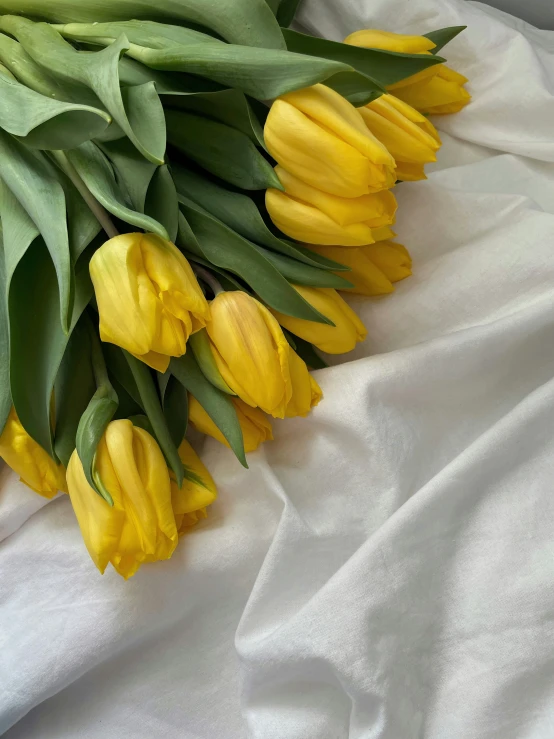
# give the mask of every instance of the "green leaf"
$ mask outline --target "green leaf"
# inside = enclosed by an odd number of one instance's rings
[[[0,32],[0,61],[12,74],[18,80],[27,87],[49,98],[65,101],[76,102],[67,96],[67,91],[60,82],[34,61],[16,40]]]
[[[375,49],[369,49],[310,36],[288,29],[284,29],[283,33],[290,51],[324,58],[337,61],[349,66],[384,86],[392,84],[434,65],[446,61],[442,58],[434,55],[420,54],[407,54]]]
[[[299,6],[301,0],[281,0],[277,13],[277,20],[280,26],[284,27],[288,27],[293,21]]]
[[[40,149],[51,149],[72,148],[97,136],[106,129],[112,118],[103,111],[91,107],[59,101],[45,96],[30,89],[0,72],[0,95],[2,102],[0,109],[0,127],[22,140],[27,146]]]
[[[38,235],[39,231],[24,208],[4,182],[0,178],[0,221],[2,226],[3,248],[3,258],[5,265],[5,291],[2,295],[8,295],[13,274],[22,257]]]
[[[54,448],[57,456],[66,467],[76,446],[77,431],[81,417],[85,412],[89,403],[96,392],[96,388],[91,355],[90,336],[82,317],[73,331],[66,348],[55,382],[56,419]]]
[[[208,93],[223,90],[223,86],[216,82],[199,76],[182,73],[172,73],[162,72],[152,69],[125,55],[120,59],[119,66],[120,85],[125,86],[143,84],[150,81],[154,82],[159,95],[193,95],[199,93]]]
[[[51,456],[55,456],[54,451],[50,409],[52,390],[69,338],[68,334],[64,333],[57,318],[59,296],[55,271],[50,257],[42,239],[38,237],[20,260],[12,277],[9,295],[10,351],[10,378],[12,398],[19,417],[26,430]],[[88,270],[88,260],[86,256],[78,262],[75,278],[75,299],[70,328],[70,333],[93,293]]]
[[[166,164],[156,170],[149,187],[146,199],[145,208],[146,214],[153,218],[158,222],[162,224],[167,232],[171,242],[175,242],[177,236],[178,228],[179,205],[174,182]]]
[[[443,48],[448,43],[456,37],[460,33],[468,27],[466,26],[455,26],[453,27],[448,27],[440,29],[424,34],[424,36],[432,41],[436,45],[432,52],[435,54]]]
[[[165,133],[163,111],[153,83],[120,89],[118,66],[120,55],[130,47],[124,34],[107,48],[97,52],[79,52],[65,41],[55,29],[43,23],[34,23],[22,17],[6,15],[0,17],[0,28],[16,37],[30,56],[38,63],[60,78],[89,87],[100,99],[121,129],[145,157],[155,163],[162,164],[165,151]]]
[[[162,398],[163,411],[170,434],[176,447],[179,447],[185,436],[188,423],[188,394],[184,386],[172,375],[168,374],[168,378]],[[186,472],[185,468],[185,477],[187,477]]]
[[[67,157],[96,199],[113,215],[122,220],[146,231],[154,233],[167,240],[168,236],[166,229],[157,221],[146,215],[127,207],[124,196],[116,182],[114,174],[108,161],[99,148],[91,142],[87,142],[79,147],[66,152]]]
[[[184,111],[167,110],[166,116],[168,140],[174,146],[211,173],[240,188],[250,190],[264,189],[271,187],[283,189],[271,165],[260,153],[247,135],[222,123]]]
[[[56,272],[59,291],[59,309],[63,330],[68,331],[71,312],[71,268],[66,215],[66,206],[63,188],[53,174],[52,169],[43,156],[28,149],[0,128],[0,176],[27,213],[42,235],[50,253]]]
[[[383,87],[379,86],[376,81],[359,72],[352,71],[350,72],[341,72],[325,80],[325,85],[333,89],[348,100],[353,106],[360,107],[365,105],[378,97],[386,91]]]
[[[280,312],[300,318],[323,323],[329,323],[329,319],[318,312],[307,302],[298,293],[265,256],[260,253],[257,247],[233,231],[220,221],[189,200],[183,199],[181,201],[185,216],[193,231],[204,257],[210,262],[221,268],[226,269],[238,275],[269,305]]]
[[[182,485],[184,474],[183,465],[181,461],[175,444],[171,436],[154,383],[150,369],[145,364],[128,353],[123,351],[135,380],[145,412],[155,432],[155,436],[170,467],[175,474],[179,489]]]
[[[126,194],[134,210],[144,214],[146,197],[150,183],[158,166],[144,158],[128,138],[125,137],[114,141],[102,142],[99,147],[109,159],[115,171],[117,183],[122,193]]]
[[[242,132],[257,146],[265,147],[263,130],[257,117],[244,93],[235,89],[226,89],[213,92],[194,94],[167,96],[164,100],[164,107],[185,110],[214,119]]]
[[[6,272],[1,230],[0,231],[0,434],[2,433],[11,409],[12,402],[10,388],[9,365],[9,330],[6,295],[7,294],[6,285]]]
[[[311,344],[297,336],[294,336],[295,350],[300,357],[304,360],[308,367],[315,370],[318,369],[325,369],[328,365],[320,356],[315,349],[312,344]]]
[[[69,245],[72,260],[75,264],[82,253],[94,239],[95,246],[94,251],[107,239],[98,221],[72,182],[59,170],[56,173],[62,185],[65,194]]]
[[[202,372],[208,381],[223,392],[230,395],[236,395],[224,380],[219,371],[213,355],[207,333],[205,329],[201,330],[191,335],[188,342],[194,354],[196,360]]]
[[[285,278],[295,284],[308,285],[307,286],[341,289],[353,287],[352,283],[340,276],[313,266],[308,265],[301,262],[263,248],[258,246],[258,250],[274,265]]]
[[[277,20],[264,0],[219,0],[212,2],[204,0],[118,0],[114,3],[103,0],[89,0],[84,3],[78,3],[73,0],[0,0],[0,12],[33,16],[60,23],[93,23],[117,21],[126,21],[130,18],[173,21],[178,20],[180,26],[189,21],[214,30],[222,37],[232,43],[270,48],[285,48]]]
[[[106,45],[106,39],[114,40],[120,38],[123,33],[132,44],[154,48],[169,48],[176,45],[193,45],[203,43],[222,43],[210,35],[179,25],[173,25],[146,20],[138,20],[134,19],[114,22],[75,23],[52,25],[63,37],[92,44]]]
[[[279,6],[280,0],[266,0],[267,3],[274,14],[275,15],[277,15],[277,13]]]
[[[346,270],[343,266],[333,261],[320,256],[301,246],[279,238],[273,234],[265,223],[254,201],[247,195],[231,191],[208,179],[178,164],[172,164],[172,172],[178,193],[192,200],[242,236],[267,248],[312,266],[334,271]]]
[[[247,468],[242,431],[234,406],[229,396],[219,390],[205,378],[191,352],[187,352],[183,357],[171,359],[170,370],[176,378],[196,399],[205,410],[227,440],[231,448],[242,465]]]
[[[115,387],[121,387],[138,407],[144,410],[143,403],[139,391],[132,373],[121,348],[115,345],[107,343],[102,343],[102,350],[109,373],[110,379],[113,383]]]

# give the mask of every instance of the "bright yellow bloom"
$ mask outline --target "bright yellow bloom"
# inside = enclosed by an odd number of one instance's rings
[[[111,238],[94,254],[90,262],[90,273],[94,286],[100,317],[100,334],[103,341],[119,345],[150,366],[162,372],[167,369],[171,356],[181,356],[185,353],[188,336],[204,327],[209,317],[209,307],[189,263],[175,245],[153,234],[130,233]]]
[[[431,66],[386,88],[393,94],[420,112],[426,114],[446,114],[458,112],[472,99],[463,86],[468,80],[462,75],[443,64]],[[436,45],[425,37],[399,34],[372,29],[367,29],[351,34],[345,39],[345,43],[368,48],[372,48],[405,53],[430,54]]]
[[[254,452],[264,441],[273,440],[272,427],[268,417],[258,408],[253,408],[238,398],[232,398],[243,435],[245,452]],[[189,396],[189,420],[198,431],[214,438],[229,448],[229,444],[220,430],[197,400],[193,396]]]
[[[69,462],[67,476],[69,494],[87,549],[102,574],[109,562],[126,579],[134,575],[142,563],[170,558],[179,539],[172,506],[172,497],[169,472],[161,450],[153,437],[141,428],[133,426],[131,420],[116,420],[109,424],[98,446],[96,456],[96,470],[104,487],[111,495],[114,503],[113,508],[91,488],[86,479],[81,461],[75,450]]]
[[[171,501],[177,529],[179,536],[183,534],[201,518],[206,518],[206,507],[213,503],[217,497],[217,489],[212,477],[188,441],[183,440],[178,450],[179,455],[187,473],[196,479],[184,479],[182,487],[179,489],[176,482],[174,473],[170,470],[171,488]]]
[[[60,491],[67,492],[64,466],[56,463],[49,455],[25,430],[18,417],[14,407],[12,407],[0,438],[0,455],[12,470],[20,476],[22,482],[45,498],[52,498]]]
[[[285,193],[275,189],[269,189],[266,193],[266,205],[270,216],[279,229],[291,237],[307,243],[324,244],[338,244],[344,246],[356,246],[373,242],[372,228],[394,223],[397,202],[393,194],[386,190],[353,198],[346,198],[330,194],[307,184],[278,165],[275,170],[286,191]]]
[[[317,288],[298,285],[293,285],[299,294],[321,313],[332,320],[335,326],[318,323],[285,315],[276,311],[272,311],[282,325],[292,333],[307,341],[323,351],[332,354],[337,354],[349,352],[355,347],[356,343],[362,341],[366,338],[367,332],[363,324],[357,315],[334,289],[328,288]]]
[[[293,392],[291,399],[287,407],[286,412],[287,417],[307,416],[311,409],[319,403],[323,396],[321,389],[313,377],[308,370],[306,364],[291,347],[290,351],[289,362]]]
[[[440,147],[441,143],[437,130],[429,120],[409,105],[392,95],[383,95],[366,106],[359,109],[366,124],[371,131],[388,149],[396,160],[398,180],[411,181],[425,179],[424,164],[436,161],[436,153]]]
[[[250,406],[259,408],[275,417],[283,418],[292,392],[288,356],[289,345],[278,323],[267,309],[258,301],[242,291],[231,291],[218,294],[211,303],[211,319],[206,328],[216,363],[222,377],[232,391]]]
[[[412,274],[411,266],[412,260],[406,247],[401,244],[387,240],[383,240],[363,248],[365,254],[383,273],[392,282],[396,282],[404,279]]]
[[[264,129],[264,137],[268,150],[280,166],[306,183],[325,192],[345,198],[354,198],[391,187],[396,180],[394,159],[387,150],[365,127],[358,110],[337,92],[321,84],[316,85],[286,94],[276,100],[271,107]]]

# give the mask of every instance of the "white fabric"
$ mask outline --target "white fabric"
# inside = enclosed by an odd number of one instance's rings
[[[545,739],[554,736],[554,169],[554,33],[537,31],[480,5],[452,0],[305,0],[300,20],[308,30],[337,39],[365,25],[413,33],[465,23],[469,29],[444,50],[454,66],[471,78],[472,104],[458,115],[437,120],[445,144],[428,182],[400,185],[398,233],[414,255],[414,275],[386,299],[352,301],[370,329],[366,344],[317,375],[326,398],[309,419],[275,423],[275,441],[249,457],[250,471],[243,471],[228,451],[209,440],[203,455],[221,490],[208,520],[183,541],[171,562],[146,567],[127,584],[112,572],[100,578],[86,552],[66,497],[47,504],[12,481],[4,481],[0,495],[0,733],[11,739]]]

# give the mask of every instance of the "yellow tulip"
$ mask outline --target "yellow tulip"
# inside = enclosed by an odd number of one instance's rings
[[[171,488],[171,501],[177,529],[179,536],[183,534],[201,518],[206,518],[206,507],[213,503],[217,497],[217,489],[212,477],[188,441],[183,440],[178,450],[180,458],[189,476],[195,479],[184,479],[182,487],[179,489],[176,482],[174,473],[170,470]]]
[[[334,289],[328,288],[317,288],[298,285],[293,285],[299,294],[321,313],[332,320],[335,325],[332,326],[284,315],[276,311],[272,311],[282,325],[292,333],[307,341],[323,351],[332,354],[337,354],[349,352],[355,347],[356,343],[362,341],[366,338],[367,332],[363,324],[357,315]]]
[[[372,296],[387,294],[393,292],[394,288],[390,280],[371,260],[363,247],[348,249],[338,246],[315,246],[305,245],[320,255],[338,262],[349,267],[352,271],[336,273],[343,276],[353,284],[353,288],[346,288],[342,290],[361,295]]]
[[[264,441],[273,440],[272,427],[268,417],[258,408],[253,408],[238,398],[232,398],[243,435],[244,446],[246,453],[255,451]],[[214,438],[229,448],[229,444],[223,434],[200,404],[193,396],[189,396],[189,420],[198,431]]]
[[[18,417],[14,407],[12,407],[0,438],[0,455],[8,465],[12,469],[20,476],[22,482],[45,498],[52,498],[60,491],[67,492],[64,466],[56,463],[49,455],[25,430]]]
[[[441,144],[439,135],[432,123],[415,109],[392,95],[383,95],[366,106],[359,109],[366,124],[371,131],[388,149],[395,159],[397,167],[397,177],[402,180],[411,181],[425,179],[424,164],[436,161],[436,154]]]
[[[390,92],[420,112],[426,114],[447,114],[457,112],[470,102],[471,97],[463,86],[468,80],[462,75],[442,63],[430,67],[387,87]],[[354,32],[345,39],[345,43],[358,46],[405,53],[430,54],[436,45],[425,37],[399,34],[372,29]]]
[[[86,479],[81,461],[75,450],[69,462],[67,476],[69,495],[87,548],[98,569],[103,573],[109,562],[126,579],[134,575],[142,563],[156,561],[170,558],[179,539],[172,506],[172,497],[169,472],[162,453],[156,441],[144,430],[134,426],[130,420],[116,420],[109,424],[98,446],[96,456],[96,469],[103,485],[113,498],[113,508],[91,488]]]
[[[304,182],[322,191],[345,198],[354,198],[391,187],[396,180],[394,159],[387,150],[367,129],[357,109],[338,93],[322,84],[316,85],[283,95],[272,104],[264,129],[264,137],[269,152],[280,166]]]
[[[373,242],[372,228],[394,223],[397,203],[393,194],[386,190],[353,198],[346,198],[330,194],[309,185],[278,165],[275,170],[286,192],[271,189],[266,192],[266,205],[270,216],[277,227],[291,237],[308,243],[339,244],[343,246],[355,246]]]
[[[171,357],[185,354],[187,338],[204,326],[209,318],[209,307],[189,263],[175,245],[153,234],[130,233],[112,238],[96,251],[90,262],[90,273],[94,286],[100,317],[100,334],[103,341],[119,345],[150,366],[162,372],[167,369]]]
[[[289,345],[278,323],[265,306],[244,292],[240,291],[221,292],[211,303],[211,319],[206,328],[215,360],[220,373],[227,385],[248,405],[259,408],[275,417],[283,417],[292,392],[288,356]]]
[[[383,240],[363,248],[364,253],[382,272],[391,282],[396,282],[404,279],[412,274],[411,266],[412,262],[411,258],[407,249],[401,244],[387,240]]]
[[[295,351],[291,348],[289,358],[289,362],[293,392],[286,410],[286,417],[307,416],[311,409],[319,403],[323,396],[321,389],[313,377],[308,370],[306,363],[301,359]]]

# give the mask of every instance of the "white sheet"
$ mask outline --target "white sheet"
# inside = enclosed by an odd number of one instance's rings
[[[276,440],[249,458],[251,469],[245,473],[226,450],[209,440],[204,457],[221,489],[209,519],[184,540],[171,562],[146,567],[128,584],[112,573],[100,578],[86,553],[67,498],[47,504],[12,480],[3,479],[0,497],[0,733],[11,739],[545,739],[554,736],[554,161],[554,34],[536,30],[482,6],[454,0],[306,0],[299,19],[309,30],[337,39],[362,26],[374,26],[417,33],[448,25],[468,24],[468,30],[447,49],[448,59],[471,78],[472,104],[457,116],[437,120],[445,141],[436,169],[427,182],[399,186],[399,235],[414,253],[415,274],[388,299],[354,301],[369,328],[369,339],[345,363],[317,373],[326,398],[310,419],[275,423]]]

